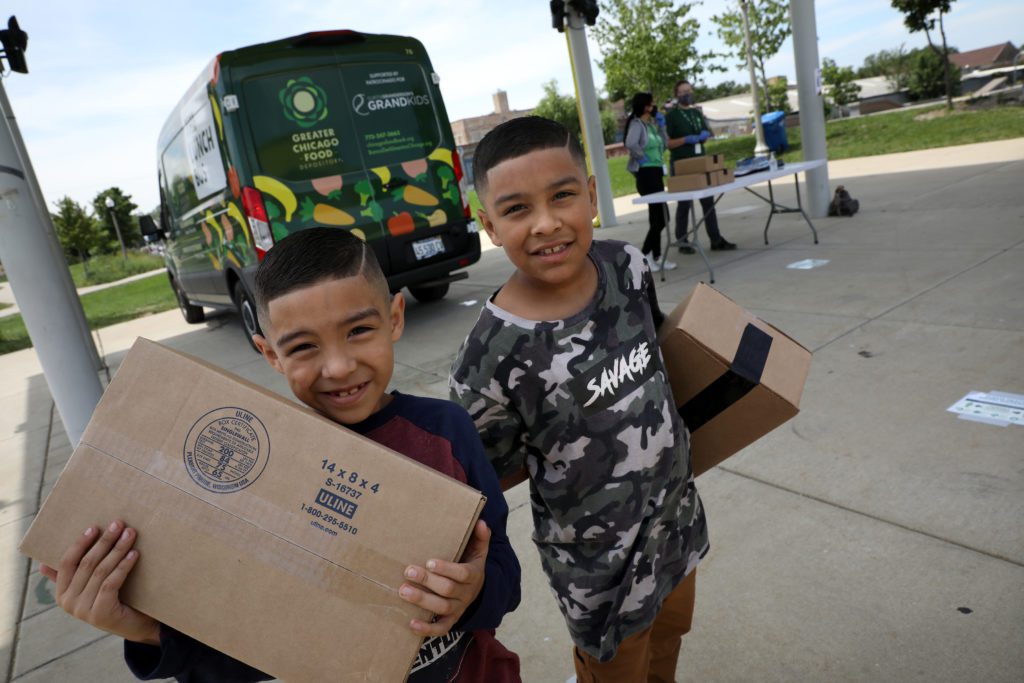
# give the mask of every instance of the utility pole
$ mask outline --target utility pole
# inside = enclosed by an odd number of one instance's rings
[[[597,188],[598,212],[600,221],[603,228],[617,225],[599,110],[589,55],[585,25],[594,25],[599,10],[596,0],[550,0],[554,28],[566,32],[576,92],[577,107],[580,116],[585,148]]]
[[[3,107],[3,117],[0,123],[0,256],[51,393],[71,443],[77,444],[103,391],[95,365],[95,349],[87,345],[80,326],[81,306],[79,300],[68,296],[61,271],[70,279],[66,263],[52,247],[56,239],[49,215],[40,206],[41,191],[35,184],[35,176],[26,152],[19,148],[20,136],[0,80],[0,103]],[[24,58],[27,37],[12,16],[6,30],[0,32],[5,58],[12,70],[27,74]]]
[[[747,0],[740,0],[743,22],[745,48],[753,99],[754,116],[756,140],[754,152],[754,157],[768,157],[769,149],[765,142],[763,126],[760,108],[759,91],[753,61],[749,25]]]
[[[801,141],[804,160],[827,159],[824,113],[820,85],[820,73],[814,0],[790,0],[790,9],[795,63],[798,89]],[[830,199],[828,169],[827,165],[810,170],[805,173],[808,201],[808,212],[814,217],[823,217],[827,215]]]
[[[108,210],[110,216],[115,230],[116,235],[120,245],[123,261],[127,263],[127,257],[125,243],[121,233],[114,209],[115,205],[113,198],[108,195],[105,199],[105,205]]]

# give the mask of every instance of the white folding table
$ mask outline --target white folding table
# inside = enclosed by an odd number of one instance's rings
[[[768,231],[772,218],[775,214],[800,212],[810,228],[814,238],[814,243],[818,244],[818,236],[815,228],[802,206],[798,174],[825,165],[826,159],[813,160],[789,163],[777,168],[751,173],[737,178],[729,183],[691,191],[677,192],[664,191],[638,197],[633,200],[633,204],[664,204],[666,216],[667,245],[662,257],[662,263],[666,260],[669,248],[674,242],[668,202],[691,200],[691,218],[687,235],[689,244],[696,249],[708,268],[711,283],[715,282],[713,269],[697,236],[697,231],[706,218],[696,219],[696,200],[714,196],[716,205],[727,192],[744,189],[770,205],[770,209],[763,233],[765,244],[768,244]],[[771,180],[793,174],[796,193],[797,207],[793,208],[776,202]],[[766,181],[768,185],[768,197],[764,196],[749,187]],[[664,269],[660,278],[665,279]]]

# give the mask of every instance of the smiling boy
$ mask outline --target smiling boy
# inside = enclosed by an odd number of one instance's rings
[[[520,568],[505,531],[508,509],[494,472],[484,456],[474,425],[463,410],[451,402],[387,392],[394,368],[394,345],[403,333],[405,305],[401,293],[392,297],[372,251],[348,232],[335,228],[313,228],[290,235],[269,251],[256,274],[256,295],[262,335],[252,338],[270,365],[285,376],[294,395],[306,405],[334,421],[483,492],[488,499],[460,563],[434,559],[405,568],[400,597],[438,616],[433,621],[410,620],[409,628],[426,638],[407,678],[411,682],[513,683],[519,680],[519,660],[493,637],[503,615],[515,609],[520,599]],[[65,554],[57,568],[43,567],[43,574],[57,582],[57,601],[63,609],[95,626],[125,638],[125,658],[134,675],[145,680],[173,677],[190,683],[262,681],[271,677],[161,624],[120,602],[119,590],[139,558],[135,531],[116,520],[105,530],[90,528]]]
[[[451,396],[469,410],[483,439],[485,449],[505,487],[529,478],[535,545],[575,646],[574,663],[579,682],[673,681],[682,637],[691,627],[696,566],[708,549],[706,521],[691,473],[688,434],[675,409],[655,334],[663,317],[658,309],[651,272],[639,250],[621,242],[593,241],[592,221],[597,212],[595,180],[587,176],[580,142],[558,123],[528,116],[499,125],[480,142],[473,157],[476,187],[484,207],[478,217],[493,242],[502,247],[516,270],[487,302],[451,368]]]

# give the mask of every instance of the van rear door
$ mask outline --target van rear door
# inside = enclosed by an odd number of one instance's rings
[[[265,67],[242,78],[243,111],[251,134],[253,158],[250,163],[254,185],[263,192],[275,240],[299,229],[323,225],[347,228],[372,246],[386,275],[392,276],[472,251],[451,151],[453,142],[434,79],[419,61],[359,61],[340,48],[330,55],[308,53],[309,67],[297,67],[297,60],[267,62]]]
[[[250,151],[254,157],[249,162],[253,185],[262,192],[275,242],[295,231],[314,226],[333,226],[348,229],[372,245],[385,273],[388,266],[381,219],[372,209],[373,190],[348,109],[348,104],[332,53],[305,61],[313,62],[309,68],[296,68],[294,62],[268,62],[265,69],[242,80],[243,107],[251,136]]]
[[[389,275],[397,275],[468,252],[471,246],[452,154],[453,141],[436,82],[427,62],[394,60],[343,64],[339,70],[351,107],[352,121],[372,186],[371,211],[379,216],[388,239]]]

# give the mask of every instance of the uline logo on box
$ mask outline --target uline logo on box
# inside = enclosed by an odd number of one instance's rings
[[[208,412],[198,419],[189,431],[183,450],[184,465],[191,478],[202,488],[215,493],[231,493],[245,488],[257,480],[264,470],[269,459],[270,447],[269,435],[263,423],[253,414],[245,409],[234,407],[222,407]]]
[[[357,504],[324,489],[320,489],[316,498],[316,503],[320,506],[333,511],[349,519],[353,518],[357,508]]]

